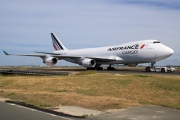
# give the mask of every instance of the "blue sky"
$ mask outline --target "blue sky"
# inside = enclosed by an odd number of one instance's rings
[[[33,51],[44,51],[51,52],[53,49],[50,34],[51,32],[55,32],[65,45],[69,49],[86,48],[113,45],[139,40],[150,39],[157,39],[174,50],[175,54],[169,58],[159,62],[157,62],[157,65],[163,65],[167,64],[180,65],[180,51],[179,47],[180,43],[180,23],[179,25],[180,17],[180,1],[178,0],[128,0],[30,0],[1,0],[0,9],[0,51],[5,50],[11,53],[33,53]],[[1,62],[0,65],[43,65],[41,58],[27,57],[5,56],[2,51],[0,53],[0,58]],[[67,62],[59,61],[57,65],[72,65]]]

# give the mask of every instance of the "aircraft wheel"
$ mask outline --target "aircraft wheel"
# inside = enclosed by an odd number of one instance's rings
[[[107,67],[107,70],[115,70],[115,68],[113,67]]]
[[[97,70],[103,70],[103,68],[102,67],[98,67],[98,68],[95,69]]]
[[[150,67],[147,67],[145,68],[146,72],[151,72]]]
[[[87,68],[87,70],[95,70],[95,68]]]
[[[165,72],[165,69],[163,68],[162,67],[161,72]]]

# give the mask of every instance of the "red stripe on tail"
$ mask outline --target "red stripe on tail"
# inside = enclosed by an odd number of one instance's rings
[[[53,46],[55,50],[58,50],[54,43],[53,42]]]

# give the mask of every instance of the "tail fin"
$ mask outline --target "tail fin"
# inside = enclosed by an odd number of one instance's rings
[[[67,49],[60,40],[55,33],[51,33],[52,40],[53,46],[56,51],[59,50],[67,50]]]

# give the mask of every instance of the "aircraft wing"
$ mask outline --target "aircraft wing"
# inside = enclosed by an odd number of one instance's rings
[[[43,58],[47,56],[48,55],[42,54],[43,55],[37,54],[10,54],[5,51],[3,51],[5,55],[9,55],[20,56],[28,56],[35,57],[39,57]]]
[[[88,57],[86,58],[94,59],[96,61],[107,62],[116,61],[116,59],[115,58],[111,58],[101,57]]]
[[[4,55],[10,55],[21,56],[25,56],[38,57],[42,58],[42,59],[46,57],[48,53],[49,54],[50,54],[51,57],[55,57],[59,59],[68,59],[66,58],[71,59],[85,58],[94,59],[95,61],[108,62],[119,60],[124,60],[122,58],[118,57],[110,56],[112,57],[93,57],[89,56],[91,57],[81,56],[75,56],[63,55],[51,53],[41,52],[35,52],[38,53],[44,53],[42,54],[10,54],[5,51],[2,51],[6,54]]]
[[[73,59],[77,58],[75,59],[81,58],[85,58],[94,59],[95,61],[108,62],[119,60],[123,60],[124,59],[117,57],[119,58],[115,57],[93,57],[79,56],[74,56],[60,55],[52,55],[52,57],[55,57],[61,59],[65,59],[68,58]]]
[[[55,53],[43,52],[33,51],[37,53],[50,54],[53,56],[51,57],[56,57],[60,59],[67,58],[72,58],[70,59],[77,58],[86,58],[93,59],[97,61],[106,62],[116,61],[117,60],[117,56],[116,58],[114,57],[90,57],[76,56],[70,56],[62,55]]]
[[[57,53],[44,52],[33,51],[36,53],[48,54],[53,55],[61,55]]]
[[[124,60],[122,58],[116,57],[110,56],[112,57],[91,57],[77,56],[69,56],[56,53],[44,52],[33,51],[36,53],[49,54],[53,57],[60,58],[58,59],[62,59],[65,58],[63,59],[68,58],[72,59],[75,58],[86,58],[93,59],[97,61],[105,62],[109,62],[119,60]]]

